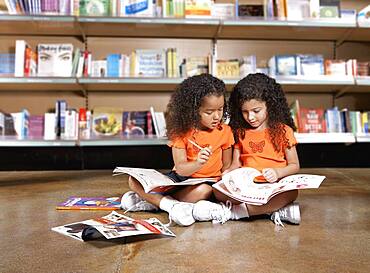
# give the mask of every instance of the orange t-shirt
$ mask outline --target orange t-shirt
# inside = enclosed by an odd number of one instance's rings
[[[222,124],[219,130],[218,128],[208,131],[192,130],[183,137],[174,140],[169,142],[168,146],[186,150],[187,160],[190,161],[195,161],[199,152],[199,148],[196,147],[187,140],[189,139],[197,144],[202,147],[207,147],[211,145],[212,153],[208,160],[201,169],[191,175],[191,177],[217,177],[221,176],[221,170],[223,165],[222,160],[222,154],[223,150],[230,148],[234,143],[234,138],[230,127],[226,124]]]
[[[282,142],[280,152],[275,151],[272,143],[270,142],[268,134],[268,128],[260,131],[246,130],[244,139],[239,139],[239,141],[234,147],[240,150],[240,158],[243,166],[250,167],[254,168],[260,171],[265,168],[276,168],[283,167],[287,166],[287,161],[285,155],[285,150],[287,147]],[[286,125],[284,126],[289,144],[290,147],[297,145],[297,141],[294,135],[292,128]]]

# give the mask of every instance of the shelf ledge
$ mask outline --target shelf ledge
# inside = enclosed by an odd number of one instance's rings
[[[355,143],[356,141],[355,135],[351,133],[295,133],[295,136],[299,144],[300,143],[311,144],[320,143]]]

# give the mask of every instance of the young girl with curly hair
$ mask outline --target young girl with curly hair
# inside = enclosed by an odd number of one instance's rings
[[[295,126],[293,122],[285,95],[280,85],[273,79],[261,73],[251,74],[239,81],[232,92],[229,100],[230,118],[230,123],[236,142],[234,147],[232,164],[228,171],[241,167],[251,167],[261,171],[267,182],[273,183],[286,176],[297,173],[299,169],[299,161],[296,149],[297,142],[293,133]],[[258,206],[242,203],[236,203],[217,191],[214,192],[217,199],[222,202],[228,203],[233,202],[229,212],[225,214],[224,204],[213,204],[213,210],[206,211],[205,207],[211,207],[208,201],[199,201],[194,210],[194,215],[200,214],[203,221],[221,217],[224,222],[230,219],[238,219],[256,215],[269,214],[276,225],[283,225],[281,220],[295,224],[300,224],[300,213],[298,204],[293,202],[297,197],[299,191],[293,190],[276,195],[266,205]]]
[[[172,95],[167,107],[166,115],[167,134],[172,152],[174,163],[174,169],[167,175],[177,182],[182,181],[190,177],[197,178],[215,177],[219,178],[224,170],[230,166],[232,161],[232,147],[234,140],[231,128],[224,123],[226,102],[225,96],[226,90],[225,83],[209,74],[203,74],[188,78],[181,83]],[[177,187],[172,191],[165,195],[145,193],[140,183],[130,176],[129,185],[132,191],[125,194],[122,199],[124,210],[134,206],[134,210],[153,210],[159,208],[169,213],[169,218],[181,226],[187,226],[194,223],[193,211],[194,203],[211,197],[212,187],[206,183],[193,186]]]

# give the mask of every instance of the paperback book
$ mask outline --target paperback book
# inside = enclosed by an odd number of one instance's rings
[[[144,191],[147,193],[160,193],[165,192],[171,189],[175,186],[185,186],[194,185],[207,182],[215,182],[218,180],[215,178],[190,178],[184,181],[180,182],[175,182],[169,177],[153,169],[138,168],[120,167],[116,167],[113,172],[113,175],[127,174],[137,179],[139,183],[143,186]]]
[[[152,218],[143,220],[137,220],[118,213],[113,210],[110,214],[105,216],[96,218],[55,227],[51,230],[80,241],[86,241],[101,238],[110,239],[114,239],[127,237],[141,235],[154,235],[175,237],[175,234],[172,232],[156,218]]]
[[[267,203],[271,198],[280,193],[287,191],[296,189],[319,188],[320,185],[325,178],[325,176],[306,174],[298,174],[285,177],[274,183],[269,183],[264,180],[261,172],[253,168],[248,167],[244,167],[232,171],[224,175],[221,180],[213,185],[214,188],[232,199],[254,205],[262,205]]]
[[[73,196],[71,197],[70,197],[65,201],[57,205],[56,209],[61,210],[115,210],[120,209],[121,199],[120,197],[79,197]]]

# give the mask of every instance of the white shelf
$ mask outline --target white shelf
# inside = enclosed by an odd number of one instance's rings
[[[342,19],[338,18],[332,19],[328,18],[324,19],[323,18],[319,19],[314,19],[294,20],[267,18],[269,19],[253,17],[251,18],[242,18],[235,20],[223,20],[221,23],[226,26],[233,26],[237,25],[242,26],[283,26],[288,27],[292,26],[297,27],[320,27],[349,28],[347,27],[354,28],[357,26],[355,19]]]
[[[357,133],[356,136],[356,141],[359,142],[370,142],[370,133]]]
[[[370,41],[368,23],[359,22],[355,20],[341,19],[320,19],[288,20],[257,18],[223,20],[210,18],[206,19],[131,17],[110,17],[42,15],[12,15],[0,14],[0,35],[46,35],[87,37],[85,36],[98,37],[127,37],[196,38],[247,39],[276,40],[305,40],[328,41]]]
[[[77,144],[76,140],[55,140],[33,139],[21,139],[14,136],[3,136],[1,137],[0,138],[0,147],[70,147],[77,146]]]
[[[356,85],[363,86],[370,86],[370,76],[357,76],[356,78],[355,76],[355,81]]]
[[[350,133],[295,133],[296,138],[299,144],[300,143],[304,143],[308,144],[313,143],[311,144],[318,143],[355,143],[356,141],[354,134]]]
[[[54,140],[32,139],[22,139],[12,136],[8,136],[4,137],[0,137],[0,147],[69,147],[78,146],[82,147],[103,146],[160,146],[167,145],[168,139],[164,137],[160,138],[153,136],[143,136],[127,137],[123,136],[109,137],[93,137],[89,139],[71,140]],[[341,143],[370,142],[370,134],[359,134],[355,135],[351,133],[295,133],[297,141],[302,144],[333,143]]]
[[[149,146],[166,145],[169,139],[165,138],[159,138],[155,136],[141,136],[130,137],[118,136],[116,137],[93,137],[89,139],[79,141],[79,146]]]

